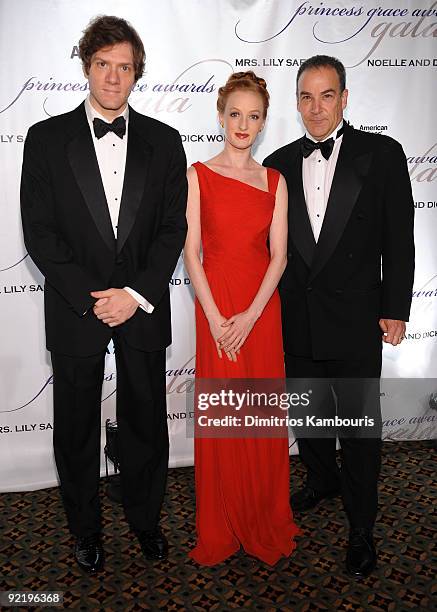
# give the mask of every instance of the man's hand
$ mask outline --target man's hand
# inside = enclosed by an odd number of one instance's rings
[[[92,291],[90,295],[98,300],[94,305],[93,310],[98,319],[110,327],[118,326],[126,321],[134,315],[139,305],[137,301],[124,289],[111,288],[104,291]]]
[[[404,321],[388,319],[380,319],[379,323],[380,327],[383,332],[383,340],[385,343],[389,343],[395,346],[401,343],[406,330],[406,325]]]

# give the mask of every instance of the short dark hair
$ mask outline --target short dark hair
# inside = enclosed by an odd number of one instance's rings
[[[341,61],[334,57],[325,55],[315,55],[305,60],[300,66],[297,73],[296,82],[296,93],[298,90],[298,82],[300,77],[305,70],[326,67],[331,67],[335,69],[339,78],[340,88],[340,92],[344,91],[346,87],[346,73],[345,68]]]
[[[124,19],[114,16],[108,16],[104,15],[93,18],[84,31],[82,37],[79,42],[79,55],[84,67],[86,73],[88,74],[90,68],[92,55],[104,47],[116,45],[118,43],[128,42],[132,46],[135,75],[135,82],[141,77],[144,71],[145,59],[145,52],[143,44],[140,37],[134,28]]]

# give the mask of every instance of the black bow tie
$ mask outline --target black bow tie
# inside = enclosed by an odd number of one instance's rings
[[[303,157],[305,158],[309,157],[314,150],[319,149],[326,160],[328,160],[332,152],[334,145],[335,141],[333,137],[330,138],[324,141],[318,141],[316,142],[310,139],[305,135],[301,142],[301,149]],[[343,127],[336,133],[336,139],[340,137],[343,133]]]
[[[95,136],[99,139],[103,137],[106,134],[111,131],[115,133],[119,137],[122,139],[126,132],[126,122],[124,116],[118,116],[112,123],[108,123],[98,118],[93,118],[93,127]]]

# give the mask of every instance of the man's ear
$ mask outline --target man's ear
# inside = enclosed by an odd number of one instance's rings
[[[348,89],[344,89],[341,95],[342,99],[342,109],[344,110],[346,108],[348,99]]]
[[[296,90],[296,108],[299,112],[299,94]]]

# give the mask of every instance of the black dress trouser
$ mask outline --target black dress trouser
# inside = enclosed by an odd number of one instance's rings
[[[381,415],[378,389],[382,362],[382,353],[380,351],[358,360],[319,360],[287,354],[285,356],[287,379],[313,379],[313,385],[319,379],[325,379],[321,384],[327,385],[327,378],[333,383],[331,387],[323,396],[323,413],[327,416],[332,416],[336,413],[342,418],[355,416],[357,400],[360,400],[360,379],[373,379],[371,409],[376,425],[370,436],[339,437],[341,449],[341,469],[336,462],[336,437],[297,437],[300,456],[307,470],[307,485],[321,492],[341,489],[344,505],[351,527],[363,527],[372,529],[376,519],[378,503],[377,484],[381,463]],[[331,388],[335,389],[336,401],[332,393]],[[348,379],[353,379],[352,384],[348,385]],[[367,410],[361,410],[363,415]]]
[[[117,371],[116,415],[119,434],[120,468],[122,475],[122,496],[126,518],[132,530],[139,531],[153,529],[158,523],[166,485],[169,449],[166,404],[165,369],[165,350],[150,352],[141,351],[131,348],[116,331],[113,338]],[[99,495],[101,433],[101,395],[104,369],[105,351],[96,355],[85,357],[71,357],[52,352],[54,407],[54,449],[62,496],[70,530],[75,536],[86,536],[101,530]]]

